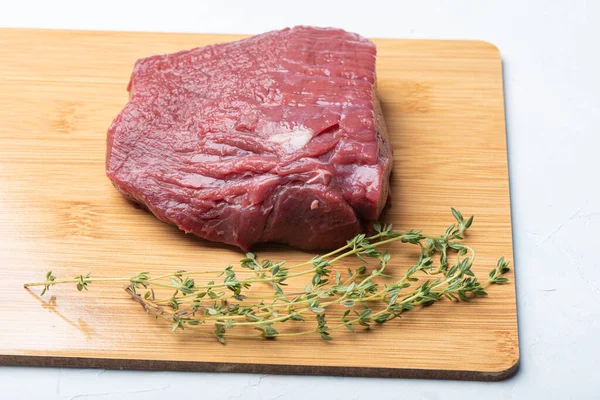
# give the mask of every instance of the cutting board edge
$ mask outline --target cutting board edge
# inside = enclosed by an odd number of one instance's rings
[[[433,379],[492,382],[505,380],[515,375],[521,365],[519,356],[512,364],[495,371],[446,370],[419,368],[392,368],[298,365],[288,364],[229,363],[185,361],[126,359],[110,358],[16,355],[0,355],[0,365],[41,367],[78,368],[97,368],[113,370],[149,370],[201,372],[244,373],[290,375],[360,377],[379,378]]]
[[[203,35],[219,36],[227,40],[224,41],[242,39],[264,32],[250,33],[229,33],[207,32],[152,31],[148,30],[109,30],[87,29],[68,29],[46,28],[12,27],[0,27],[0,34],[6,32],[22,32],[26,31],[35,32],[40,32],[84,34],[96,34],[100,35],[113,34],[136,35],[161,35],[168,34],[194,36]],[[367,38],[376,41],[395,41],[418,42],[444,42],[469,46],[476,44],[482,47],[486,47],[501,58],[501,52],[497,45],[485,40],[475,39],[442,39],[420,38],[414,38],[372,37]]]

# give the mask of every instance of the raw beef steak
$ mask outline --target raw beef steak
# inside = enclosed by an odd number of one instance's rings
[[[376,96],[375,45],[363,37],[337,29],[297,27],[267,33],[236,42],[219,44],[171,54],[148,57],[137,61],[129,84],[130,100],[108,129],[106,169],[109,178],[124,196],[144,206],[160,219],[208,240],[236,245],[245,251],[258,242],[280,242],[304,249],[326,249],[338,247],[362,230],[367,222],[377,218],[388,200],[392,157],[381,109]]]

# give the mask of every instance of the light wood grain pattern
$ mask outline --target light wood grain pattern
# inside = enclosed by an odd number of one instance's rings
[[[168,326],[148,316],[118,287],[92,285],[89,293],[77,293],[72,286],[52,288],[53,297],[42,298],[21,288],[25,281],[39,280],[49,269],[61,276],[73,276],[90,271],[97,276],[129,276],[139,271],[166,272],[184,268],[222,266],[240,259],[239,251],[189,236],[126,203],[104,175],[105,130],[127,100],[126,86],[136,58],[236,39],[240,36],[25,30],[0,30],[0,303],[0,363],[140,368],[384,376],[410,376],[494,380],[508,377],[516,368],[519,358],[514,284],[492,287],[489,298],[458,304],[444,302],[406,316],[379,329],[354,334],[335,330],[333,342],[305,336],[298,340],[255,341],[231,340],[225,347],[212,339],[186,331],[172,334]],[[420,228],[436,233],[449,224],[451,205],[477,218],[467,241],[478,250],[475,272],[484,275],[502,254],[512,260],[511,224],[500,52],[490,44],[473,41],[425,41],[376,39],[379,53],[377,63],[379,92],[394,149],[393,204],[383,218],[401,228]],[[304,260],[313,255],[280,246],[262,246],[258,252],[272,259]],[[415,256],[413,248],[398,243],[390,249],[394,253],[393,273],[402,274]]]

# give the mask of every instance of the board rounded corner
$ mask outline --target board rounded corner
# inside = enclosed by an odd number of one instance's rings
[[[515,357],[509,360],[508,364],[504,365],[500,365],[497,371],[493,371],[489,373],[490,380],[495,381],[501,381],[506,380],[513,377],[518,371],[520,366],[520,355],[518,352]]]
[[[501,52],[498,46],[488,41],[482,40],[477,40],[474,42],[478,43],[484,48],[492,53],[500,60],[501,60]]]

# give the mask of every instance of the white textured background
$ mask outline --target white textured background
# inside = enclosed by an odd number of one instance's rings
[[[340,27],[370,37],[457,39],[480,39],[494,43],[501,51],[504,63],[510,171],[514,228],[521,355],[521,369],[514,378],[498,383],[323,377],[57,369],[0,367],[0,399],[151,399],[172,398],[243,399],[302,399],[307,398],[348,399],[370,398],[407,399],[533,399],[599,399],[600,315],[600,283],[598,279],[600,227],[600,1],[545,1],[541,0],[457,1],[296,0],[282,1],[107,1],[8,1],[0,4],[0,27],[20,27],[218,33],[256,33],[298,24]]]

